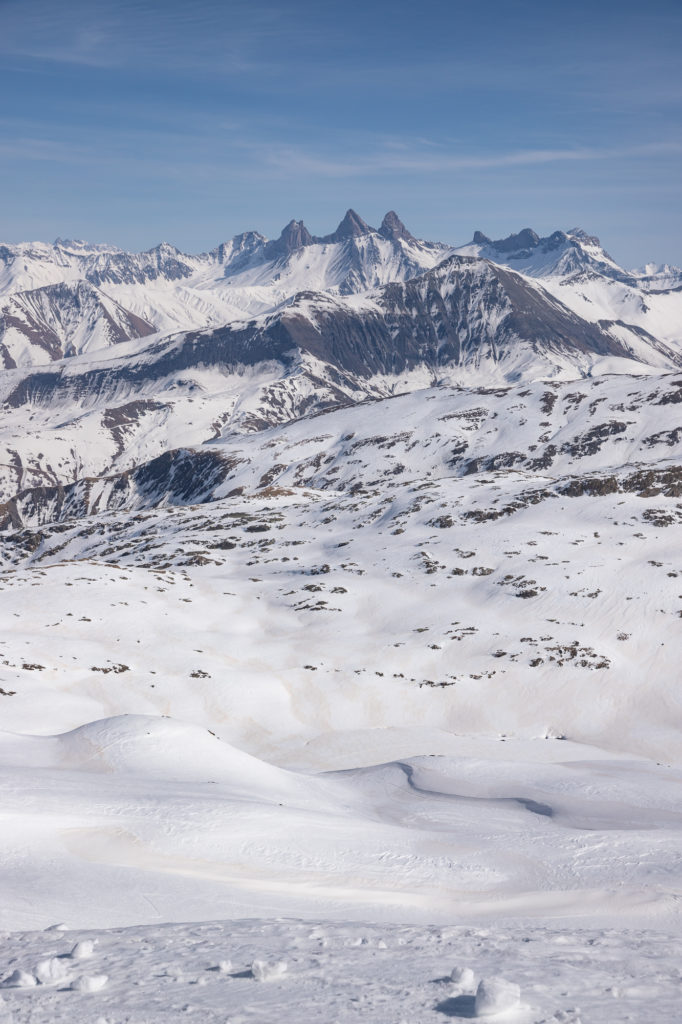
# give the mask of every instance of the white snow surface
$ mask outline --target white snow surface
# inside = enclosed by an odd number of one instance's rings
[[[0,1021],[25,1024],[171,1024],[193,1018],[205,1024],[278,1024],[282,1021],[388,1024],[436,1024],[445,1020],[464,1021],[477,1016],[475,995],[460,992],[449,979],[448,966],[454,957],[465,957],[486,984],[501,976],[521,991],[518,1008],[479,1019],[520,1024],[608,1024],[624,1021],[670,1024],[679,1020],[680,974],[677,936],[648,929],[589,928],[574,922],[558,927],[536,921],[504,922],[494,927],[478,924],[419,925],[317,920],[304,921],[271,917],[239,921],[156,925],[96,932],[100,941],[97,967],[108,976],[106,984],[95,991],[90,975],[81,976],[69,986],[42,985],[26,989],[2,989]],[[36,931],[1,935],[0,954],[6,961],[29,962],[47,953],[62,957],[66,942],[55,933]],[[289,969],[280,977],[260,985],[252,973],[253,961],[278,958],[285,951]],[[229,950],[234,962],[229,973],[215,969],[216,950]]]

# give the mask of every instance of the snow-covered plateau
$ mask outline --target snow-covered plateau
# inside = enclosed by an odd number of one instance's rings
[[[528,229],[497,242],[480,233],[460,248],[416,240],[392,212],[376,231],[350,210],[334,233],[317,239],[295,220],[273,242],[252,231],[197,257],[165,244],[143,255],[73,241],[0,246],[0,883],[0,1024],[158,1024],[192,1019],[219,1024],[329,1021],[408,1024],[477,1018],[532,1024],[678,1024],[682,994],[682,692],[680,688],[682,593],[682,272],[671,266],[618,267],[594,237],[576,229],[542,238]]]

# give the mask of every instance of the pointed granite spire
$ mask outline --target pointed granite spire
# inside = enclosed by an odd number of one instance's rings
[[[321,243],[333,243],[342,241],[347,238],[356,237],[368,234],[374,231],[354,210],[349,209],[335,231],[329,235],[314,240]]]
[[[277,258],[288,255],[298,249],[313,243],[313,239],[303,222],[292,219],[282,231],[279,239],[269,242],[266,248],[266,254],[268,258]]]
[[[408,231],[403,223],[395,212],[391,210],[384,217],[378,232],[385,238],[395,241],[401,239],[407,241],[415,241],[414,236]]]

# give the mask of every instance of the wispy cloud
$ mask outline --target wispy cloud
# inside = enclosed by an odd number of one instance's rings
[[[49,124],[0,117],[0,155],[7,160],[47,161],[84,166],[120,165],[128,174],[143,171],[173,178],[195,175],[197,179],[254,177],[271,180],[332,179],[363,179],[384,176],[433,176],[466,171],[490,171],[546,165],[647,160],[682,156],[682,140],[660,140],[625,146],[533,148],[508,149],[491,152],[469,152],[452,140],[415,139],[386,136],[372,147],[367,133],[339,138],[334,146],[314,148],[294,145],[278,140],[271,124],[267,127],[206,115],[199,116],[190,130],[173,130],[171,126],[129,125],[120,130],[104,130],[95,142],[63,133],[56,137]]]
[[[3,22],[0,38],[0,52],[10,57],[50,64],[130,71],[137,69],[193,70],[207,73],[234,74],[266,74],[274,62],[269,53],[287,43],[294,29],[283,8],[268,2],[234,0],[224,3],[213,0],[195,0],[190,4],[168,1],[163,5],[145,0],[119,0],[114,4],[101,0],[70,0],[58,5],[51,0],[0,0]],[[312,44],[312,27],[299,34],[299,42]]]
[[[261,160],[275,171],[289,175],[314,174],[334,178],[362,177],[390,172],[410,172],[422,174],[436,174],[466,170],[479,170],[561,163],[632,159],[682,154],[682,142],[661,141],[626,147],[588,147],[557,149],[527,149],[487,154],[427,152],[411,150],[408,145],[392,147],[372,154],[341,158],[321,155],[295,147],[259,146]]]

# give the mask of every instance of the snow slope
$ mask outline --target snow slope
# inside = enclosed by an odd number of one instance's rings
[[[6,825],[3,841],[3,923],[13,929],[31,922],[41,928],[64,916],[79,927],[250,915],[255,911],[362,919],[368,912],[380,919],[450,922],[454,915],[488,920],[520,915],[580,917],[586,913],[635,921],[675,921],[675,892],[680,880],[679,772],[634,759],[608,759],[602,752],[556,741],[480,745],[476,758],[460,756],[454,737],[450,756],[418,758],[317,776],[283,771],[231,748],[205,731],[167,719],[128,716],[97,722],[56,738],[1,736],[3,805]],[[94,908],[76,898],[84,884],[100,892]],[[28,885],[36,902],[32,914],[24,901]],[[613,876],[614,858],[622,864],[618,881]]]
[[[675,623],[679,617],[679,556],[675,542],[680,519],[679,380],[675,375],[653,381],[622,377],[509,389],[439,389],[373,402],[163,456],[120,476],[27,492],[8,505],[1,549],[5,574],[0,600],[15,628],[0,650],[5,652],[3,710],[8,727],[29,732],[37,701],[63,729],[122,711],[169,713],[219,729],[225,738],[260,755],[275,756],[327,732],[363,728],[423,726],[484,735],[515,732],[527,738],[552,730],[589,743],[671,760],[680,757],[681,712],[676,689]]]
[[[149,336],[155,333],[155,327],[119,305],[88,283],[82,281],[72,285],[62,283],[12,295],[0,309],[0,350],[6,368],[44,363],[67,356],[100,350],[131,339]]]

